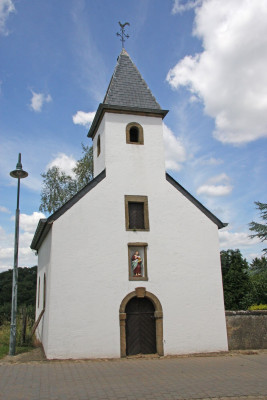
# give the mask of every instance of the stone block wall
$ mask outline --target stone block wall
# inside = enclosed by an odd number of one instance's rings
[[[256,349],[267,349],[267,310],[261,311],[226,311],[226,319],[228,340],[229,350]]]

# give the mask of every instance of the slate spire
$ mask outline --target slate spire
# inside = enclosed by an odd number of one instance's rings
[[[132,61],[129,55],[124,48],[123,48],[117,60],[117,63],[105,96],[102,104],[121,106],[138,108],[143,109],[160,110],[161,108],[135,65]]]
[[[96,132],[105,112],[132,114],[137,114],[160,117],[163,119],[169,111],[167,110],[162,110],[137,68],[124,48],[123,48],[117,60],[117,64],[111,79],[106,93],[103,102],[99,104],[97,111],[88,133],[88,137],[94,138]]]

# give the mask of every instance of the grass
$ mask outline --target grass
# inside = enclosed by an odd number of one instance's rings
[[[0,360],[4,357],[9,354],[9,350],[10,328],[10,324],[8,323],[4,323],[4,324],[0,326]],[[16,344],[17,342],[16,351],[16,355],[19,354],[30,351],[34,348],[32,343],[32,339],[30,336],[30,331],[29,327],[27,330],[26,337],[26,343],[24,344],[20,343],[22,342],[21,337],[22,337],[21,332],[21,328],[20,323],[18,323],[17,330],[17,337]]]

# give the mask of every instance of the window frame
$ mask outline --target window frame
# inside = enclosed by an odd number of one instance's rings
[[[37,308],[39,308],[40,302],[40,277],[39,275],[38,282],[38,295],[37,300],[38,298],[37,303]]]
[[[129,144],[140,145],[144,145],[144,137],[143,128],[140,124],[135,122],[130,122],[126,127],[126,143]],[[130,139],[130,130],[132,127],[136,127],[138,130],[138,141],[132,142]]]
[[[148,243],[140,242],[131,242],[127,244],[128,246],[128,277],[129,281],[148,281],[147,266],[147,251]],[[140,276],[132,276],[131,259],[132,248],[136,248],[138,247],[142,247],[144,251],[143,266],[143,276],[139,277]]]
[[[125,195],[125,222],[126,230],[129,231],[150,231],[149,224],[148,201],[148,196],[132,195]],[[129,203],[131,203],[132,202],[139,203],[143,203],[144,205],[144,228],[130,228],[129,225],[130,221],[129,216]]]
[[[101,140],[100,135],[99,133],[97,140],[97,156],[98,158],[101,152]]]
[[[44,272],[43,281],[43,309],[45,309],[46,305],[46,275]]]

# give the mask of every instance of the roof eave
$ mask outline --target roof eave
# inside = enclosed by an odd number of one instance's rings
[[[168,112],[168,110],[156,109],[144,108],[132,107],[116,105],[112,105],[108,104],[100,103],[90,128],[87,136],[91,138],[95,136],[96,131],[103,117],[105,112],[115,113],[128,114],[134,114],[154,116],[164,119]]]
[[[99,183],[106,177],[106,171],[105,169],[86,185],[71,198],[64,204],[46,219],[40,219],[35,232],[30,248],[34,250],[38,250],[50,229],[54,221],[60,217],[67,211]]]
[[[41,244],[40,242],[40,238],[44,237],[44,232],[45,234],[45,237],[48,232],[47,230],[46,234],[45,232],[47,229],[47,219],[40,219],[35,232],[30,248],[33,250],[38,250]],[[49,230],[51,226],[51,223],[49,226]]]

